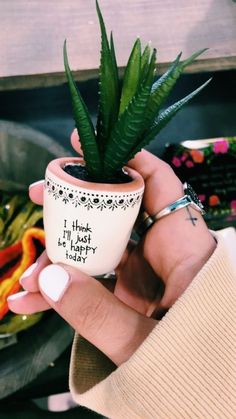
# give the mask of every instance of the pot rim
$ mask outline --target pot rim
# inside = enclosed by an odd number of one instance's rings
[[[90,182],[79,179],[72,176],[64,171],[63,168],[66,164],[70,163],[75,164],[84,164],[84,161],[82,157],[63,157],[52,160],[48,165],[47,170],[49,171],[63,181],[73,185],[83,187],[87,189],[94,190],[103,190],[110,191],[114,192],[122,190],[124,192],[128,192],[144,188],[144,181],[140,173],[133,169],[128,166],[124,166],[124,169],[132,179],[132,181],[127,183],[112,184],[106,183]]]

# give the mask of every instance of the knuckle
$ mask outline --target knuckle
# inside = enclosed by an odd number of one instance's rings
[[[166,183],[170,184],[171,186],[175,186],[177,187],[182,184],[182,183],[171,166],[166,162],[162,161],[160,167],[159,165],[159,169],[155,169],[151,175],[151,177],[155,183],[156,182],[161,188],[161,185],[166,185]]]
[[[104,324],[105,324],[108,317],[108,313],[107,300],[104,293],[103,292],[96,300],[91,303],[90,299],[87,300],[83,306],[81,306],[78,314],[79,316],[77,324],[80,324],[79,329],[85,330],[86,332],[93,333],[98,333],[102,329]]]
[[[168,175],[168,177],[173,179],[173,181],[176,181],[182,184],[180,180],[176,174],[173,169],[168,163],[164,162],[165,166],[164,165],[163,171],[165,171],[165,175]]]

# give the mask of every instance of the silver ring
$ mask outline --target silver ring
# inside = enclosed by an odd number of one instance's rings
[[[135,228],[136,233],[140,236],[142,236],[151,226],[154,222],[154,221],[150,215],[144,210],[142,210],[139,215],[134,228]]]
[[[135,226],[135,230],[139,236],[142,236],[155,222],[168,215],[187,206],[191,204],[191,202],[187,202],[184,197],[183,197],[166,207],[156,214],[152,215],[152,216],[147,213],[146,211],[142,211],[139,216],[137,222]]]
[[[185,183],[183,186],[184,191],[186,194],[169,205],[157,213],[153,215],[149,215],[145,210],[140,213],[136,223],[135,228],[136,232],[141,236],[151,227],[153,223],[170,214],[190,205],[196,210],[200,212],[203,215],[205,212],[202,204],[199,200],[196,194],[192,188],[189,184]]]
[[[190,201],[188,196],[186,195],[185,195],[160,211],[156,214],[152,216],[152,218],[155,222],[156,221],[168,215],[185,207],[191,204],[193,205],[194,204]]]

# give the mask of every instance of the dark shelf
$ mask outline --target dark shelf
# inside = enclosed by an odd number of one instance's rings
[[[148,148],[153,152],[159,154],[163,151],[165,143],[216,137],[236,135],[236,120],[235,116],[236,106],[236,70],[211,73],[195,74],[186,74],[182,76],[174,89],[169,101],[166,105],[170,104],[192,91],[209,78],[213,78],[207,88],[203,91],[186,106],[179,113],[163,131],[159,134],[157,139]],[[70,149],[69,137],[74,125],[71,109],[70,99],[67,85],[62,85],[58,87],[44,88],[29,90],[21,90],[0,92],[0,118],[24,123],[47,134],[52,137],[65,147]],[[97,79],[79,83],[79,88],[95,121],[97,109]]]

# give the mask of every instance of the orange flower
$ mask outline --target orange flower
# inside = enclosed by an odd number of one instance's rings
[[[195,163],[202,163],[204,160],[204,155],[203,151],[199,150],[192,150],[191,149],[190,154],[192,158]]]
[[[216,195],[211,195],[209,198],[209,205],[211,206],[215,206],[219,205],[220,201],[219,197]]]

